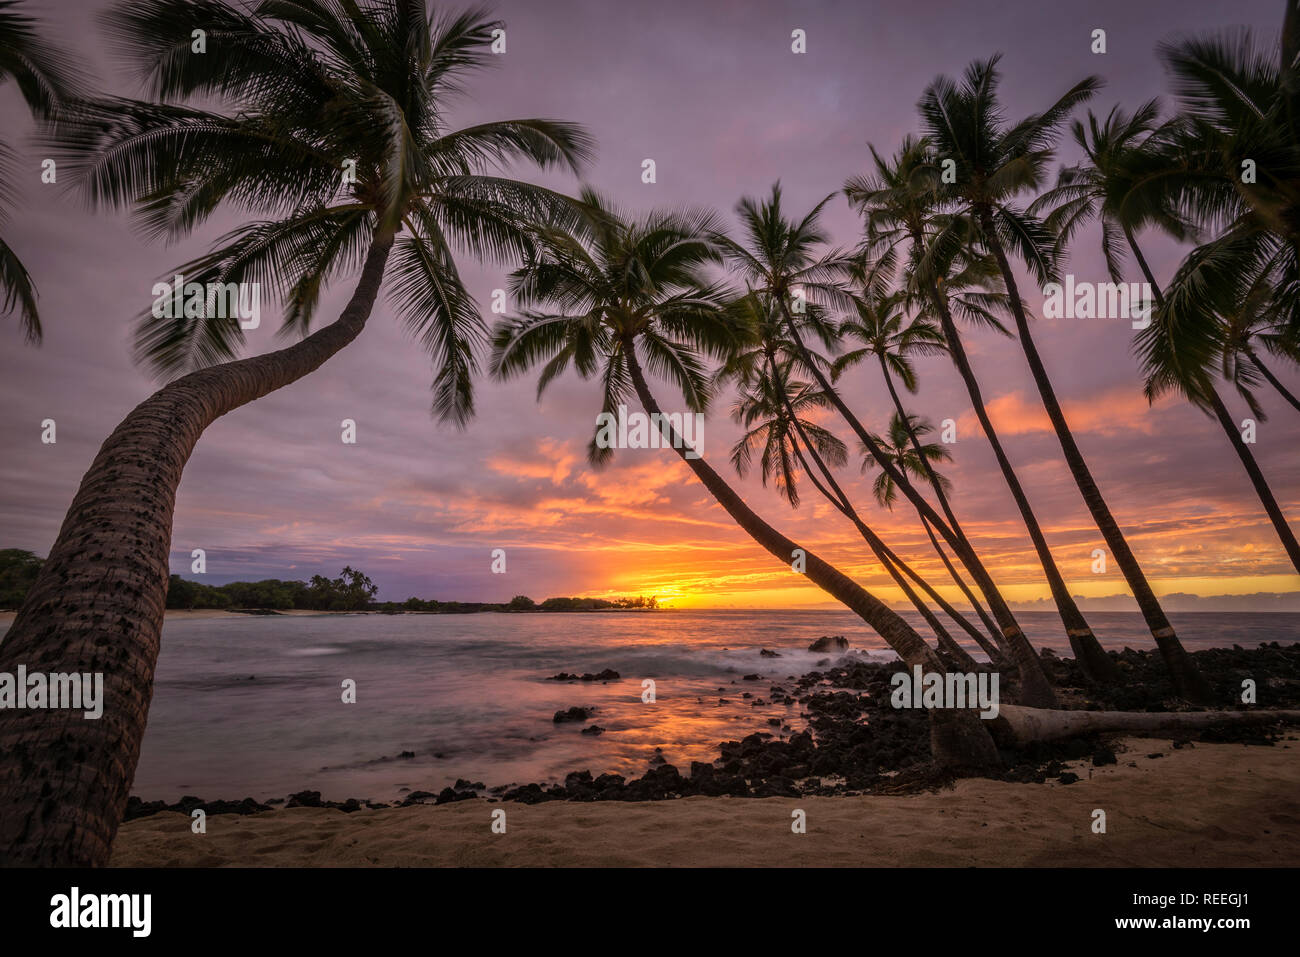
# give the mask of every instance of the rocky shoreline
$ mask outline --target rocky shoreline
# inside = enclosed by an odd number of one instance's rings
[[[207,801],[189,795],[174,803],[129,798],[126,821],[165,811],[247,815],[284,807],[324,807],[350,811],[477,800],[535,804],[550,801],[654,801],[690,796],[781,797],[903,793],[947,786],[954,777],[929,761],[929,723],[925,711],[891,707],[889,681],[901,664],[844,659],[792,681],[773,681],[767,697],[801,708],[809,729],[783,735],[779,719],[737,741],[720,742],[714,762],[693,762],[685,773],[656,754],[641,778],[573,770],[562,783],[488,786],[462,779],[439,792],[413,791],[396,803],[353,798],[342,802],[323,800],[319,792],[307,790],[263,803],[251,799]],[[1089,710],[1163,711],[1188,709],[1174,696],[1157,653],[1127,649],[1112,654],[1126,681],[1108,689],[1087,684],[1074,661],[1044,651],[1043,659],[1066,707]],[[1275,642],[1254,648],[1210,649],[1192,653],[1221,702],[1239,702],[1243,680],[1255,680],[1260,708],[1300,708],[1300,644],[1284,645]],[[1118,762],[1111,735],[1087,735],[1002,752],[1005,765],[995,777],[1004,781],[1072,784],[1079,776],[1063,768],[1063,762],[1090,759],[1094,767]],[[1170,740],[1169,748],[1194,747],[1197,740],[1271,746],[1279,736],[1277,725],[1248,727],[1220,726]],[[608,671],[598,676],[557,674],[560,681],[607,680]],[[1004,699],[1014,700],[1014,682],[1005,682]]]

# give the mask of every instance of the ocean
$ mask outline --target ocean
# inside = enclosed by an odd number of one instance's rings
[[[685,772],[692,760],[713,760],[720,742],[761,730],[802,729],[797,708],[767,703],[771,683],[804,674],[829,656],[806,649],[820,635],[844,635],[853,654],[892,659],[883,641],[851,613],[834,611],[669,610],[656,612],[406,615],[256,616],[168,621],[164,629],[152,706],[133,792],[145,800],[275,798],[308,788],[331,800],[394,801],[415,790],[436,792],[462,778],[487,785],[558,781],[575,769],[640,776],[656,753]],[[1187,649],[1300,640],[1300,613],[1186,613],[1173,618]],[[1107,648],[1154,646],[1138,613],[1090,612],[1090,622]],[[1037,647],[1068,654],[1068,645],[1054,612],[1022,612],[1017,616]],[[546,679],[560,672],[596,672],[615,669],[623,678],[608,683],[560,682]],[[597,708],[588,723],[556,723],[553,713],[576,706]],[[343,681],[355,681],[356,702],[343,703]],[[643,702],[643,680],[654,681],[654,703]],[[598,737],[580,731],[593,723],[605,729]]]

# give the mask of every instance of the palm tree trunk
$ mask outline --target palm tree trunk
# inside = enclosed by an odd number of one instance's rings
[[[702,458],[687,457],[688,448],[677,436],[649,390],[635,352],[633,340],[627,337],[621,344],[633,386],[647,414],[659,414],[662,427],[673,448],[720,505],[753,540],[788,567],[795,560],[797,550],[803,553],[805,576],[857,614],[891,646],[909,668],[920,664],[925,671],[945,672],[943,664],[918,634],[884,603],[809,550],[787,538],[759,517]],[[947,767],[986,768],[998,765],[1001,761],[986,727],[975,711],[968,709],[931,709],[931,751],[936,762]]]
[[[944,551],[928,521],[923,516],[920,521],[932,545],[952,579],[979,614],[994,641],[990,641],[978,632],[970,632],[977,642],[998,668],[1002,668],[1008,665],[1001,651],[996,644],[996,627],[980,604],[971,590],[961,577]]]
[[[1016,621],[1008,605],[1002,600],[987,571],[972,548],[958,537],[896,467],[847,406],[813,360],[794,322],[784,297],[778,296],[791,337],[821,388],[882,469],[887,473],[923,517],[927,518],[959,556],[990,603],[990,607],[1002,630],[1004,652],[1016,666],[1021,682],[1021,695],[1025,703],[1031,706],[1048,708],[1057,706],[1057,699],[1044,671],[1041,661]]]
[[[48,557],[0,647],[0,673],[24,663],[29,673],[103,673],[103,716],[89,721],[77,710],[2,710],[0,723],[0,865],[99,866],[106,864],[133,780],[150,703],[169,577],[169,552],[176,491],[185,464],[203,431],[218,417],[307,375],[354,339],[363,328],[378,294],[393,236],[375,238],[353,296],[338,320],[294,345],[272,353],[198,370],[165,386],[135,408],[104,443],[81,484]]]
[[[1206,704],[1212,697],[1209,686],[1185,651],[1104,499],[1074,439],[1035,344],[1001,243],[992,231],[993,226],[989,212],[983,211],[982,224],[1006,282],[1020,340],[1043,404],[1051,421],[1066,462],[1087,507],[1129,585],[1166,664],[1177,693],[1188,700]],[[1114,662],[1106,655],[1111,680],[1118,676]]]
[[[893,383],[892,376],[882,354],[880,362],[886,385],[896,410],[921,465],[936,495],[937,500],[954,533],[958,536],[973,550],[973,546],[958,521],[936,473],[923,452],[910,420]],[[982,606],[948,559],[935,537],[925,517],[920,517],[934,547],[953,580],[969,601],[996,642],[999,631]]]
[[[793,451],[809,479],[823,496],[842,514],[853,522],[879,562],[895,581],[935,634],[941,650],[954,665],[968,672],[979,671],[979,665],[955,640],[925,603],[908,584],[906,578],[910,578],[939,604],[943,611],[978,637],[979,633],[918,574],[883,542],[861,519],[816,449],[808,440],[787,396],[784,402],[800,438],[789,437]],[[817,465],[824,479],[834,492],[823,485],[813,473],[804,456],[800,441]],[[777,390],[785,390],[773,365],[773,374],[777,379]]]
[[[1253,455],[1247,447],[1221,398],[1208,378],[1204,384],[1206,402],[1222,426],[1245,469],[1294,567],[1300,573],[1300,546]],[[1164,304],[1163,292],[1152,276],[1132,235],[1128,233],[1128,243],[1135,254],[1151,287],[1158,307]],[[1288,23],[1292,11],[1288,5]]]
[[[979,646],[988,653],[995,668],[1004,668],[1007,664],[995,646],[988,643],[980,633],[927,582],[896,554],[863,522],[846,494],[808,436],[794,408],[774,354],[768,349],[767,356],[768,369],[787,414],[799,438],[790,435],[792,447],[809,480],[834,507],[853,522],[876,556],[928,623],[942,646],[965,670],[977,670],[977,663],[956,642],[925,605],[900,578],[895,568],[900,570],[926,592],[950,618],[972,635]],[[816,465],[822,477],[820,482],[810,468],[801,449],[800,442]]]
[[[1222,426],[1245,469],[1294,567],[1300,573],[1300,546],[1253,455],[1244,441],[1229,412],[1214,387],[1207,381],[1205,385],[1206,398],[1216,417]]]
[[[1052,557],[1043,534],[1022,487],[991,423],[976,380],[958,333],[945,304],[940,307],[941,322],[954,362],[971,398],[973,409],[994,453],[1000,469],[1015,501],[1039,558],[1052,595],[1067,632],[1067,636],[1081,668],[1089,675],[1090,656],[1081,640],[1084,635],[1091,636],[1091,630],[1075,604]]]
[[[1258,357],[1253,350],[1247,350],[1247,355],[1252,364],[1258,369],[1265,378],[1286,401],[1300,412],[1300,400],[1282,385],[1272,372]]]

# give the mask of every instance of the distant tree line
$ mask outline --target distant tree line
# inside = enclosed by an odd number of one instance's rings
[[[374,604],[373,609],[387,612],[410,611],[450,614],[484,612],[576,612],[610,610],[657,610],[658,604],[656,597],[646,597],[605,599],[581,597],[551,597],[539,603],[527,596],[516,596],[506,603],[476,603],[453,601],[425,600],[413,597],[403,602],[387,602]]]
[[[31,552],[18,549],[2,549],[0,553],[0,609],[17,609],[45,561]]]
[[[206,585],[174,575],[170,576],[166,607],[173,609],[217,609],[232,608],[278,610],[302,609],[309,610],[350,611],[368,610],[378,589],[367,575],[349,566],[344,568],[339,578],[330,579],[316,574],[309,582],[272,579],[250,582],[234,582],[222,585]]]
[[[454,613],[497,612],[571,612],[613,610],[653,610],[659,608],[656,597],[615,598],[551,597],[539,603],[527,596],[516,596],[506,603],[489,603],[429,600],[412,597],[403,602],[374,602],[378,587],[362,572],[348,565],[336,579],[314,574],[309,581],[288,581],[276,579],[209,585],[171,574],[166,602],[167,609],[218,609],[360,611]],[[0,549],[0,609],[18,609],[44,561],[33,553],[18,549]]]

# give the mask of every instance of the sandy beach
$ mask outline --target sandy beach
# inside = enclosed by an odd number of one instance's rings
[[[114,848],[112,866],[1051,866],[1300,866],[1300,735],[1292,733],[1273,747],[1201,743],[1175,750],[1166,738],[1124,738],[1118,765],[1095,768],[1087,760],[1070,764],[1081,780],[1073,784],[1016,784],[968,778],[943,791],[894,796],[745,799],[695,797],[659,802],[554,802],[537,805],[477,801],[343,813],[335,809],[295,808],[244,816],[209,815],[206,835],[192,835],[188,817],[168,811],[122,825]],[[507,811],[507,833],[493,834],[490,828],[492,809]],[[807,812],[807,834],[791,833],[793,810]],[[1106,834],[1092,833],[1093,810],[1106,811]]]

